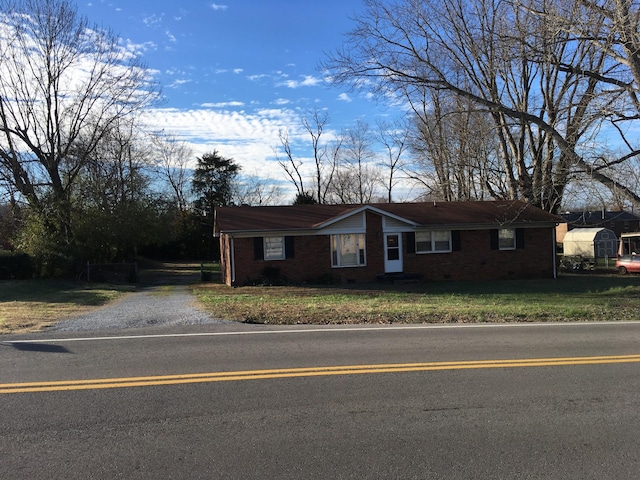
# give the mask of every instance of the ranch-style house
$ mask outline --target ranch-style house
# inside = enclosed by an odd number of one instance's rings
[[[557,272],[555,228],[564,219],[520,201],[471,201],[467,202],[388,203],[353,205],[227,206],[215,209],[214,235],[219,238],[222,279],[226,284],[236,286],[269,281],[292,283],[360,283],[392,278],[412,278],[424,280],[481,280],[523,278],[555,278]]]

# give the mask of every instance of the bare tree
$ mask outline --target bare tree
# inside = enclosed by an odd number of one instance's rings
[[[272,183],[266,183],[256,174],[254,175],[241,175],[235,185],[234,198],[233,203],[237,205],[275,205],[281,203],[282,197],[281,187]]]
[[[341,160],[339,171],[343,184],[341,190],[343,203],[354,203],[361,204],[369,202],[375,193],[376,187],[379,183],[379,173],[374,162],[373,137],[368,124],[358,119],[354,126],[346,129],[344,133],[344,141],[340,156]],[[351,190],[345,198],[347,192],[344,185],[350,185]],[[345,201],[348,197],[351,201]]]
[[[382,180],[386,193],[386,201],[390,204],[393,200],[393,189],[399,183],[398,173],[405,169],[404,154],[409,151],[410,141],[410,126],[404,121],[386,122],[380,122],[377,124],[376,139],[384,148],[384,159],[379,163],[386,173],[386,177]]]
[[[362,88],[373,88],[377,94],[400,94],[419,101],[426,91],[445,91],[470,101],[476,111],[485,111],[493,120],[500,150],[500,157],[510,198],[522,198],[549,211],[557,211],[561,204],[564,191],[576,170],[587,172],[596,180],[618,187],[632,198],[638,198],[636,194],[605,175],[590,162],[587,148],[601,132],[602,122],[608,109],[620,103],[623,91],[614,91],[606,80],[610,72],[618,72],[620,63],[592,41],[587,41],[547,20],[545,10],[533,8],[557,4],[572,6],[572,10],[563,12],[564,18],[573,19],[583,14],[583,4],[594,4],[588,0],[577,2],[561,0],[540,1],[530,0],[503,2],[492,0],[404,0],[390,4],[381,0],[365,0],[366,10],[351,33],[346,48],[329,57],[326,64],[337,83],[349,83]],[[625,16],[636,22],[630,30],[637,35],[637,17]],[[610,35],[615,35],[612,27],[606,27]]]
[[[157,91],[149,81],[147,69],[132,52],[122,47],[114,34],[89,24],[68,0],[1,0],[0,5],[2,35],[0,39],[0,165],[3,177],[8,180],[41,218],[48,235],[55,237],[61,249],[73,243],[71,193],[80,173],[91,159],[100,142],[118,121],[143,108],[157,97]]]
[[[350,169],[342,168],[337,170],[332,184],[331,193],[331,203],[346,204],[357,204],[362,203],[359,198],[358,193],[358,179],[356,173]]]
[[[329,117],[327,113],[316,109],[307,116],[302,119],[302,125],[309,135],[311,142],[311,152],[313,156],[313,183],[317,202],[323,204],[328,202],[328,197],[337,167],[338,157],[343,140],[339,137],[334,141],[328,143],[324,141],[325,129],[329,122]],[[279,135],[281,146],[286,156],[285,160],[279,160],[277,150],[275,154],[279,164],[285,172],[288,178],[295,186],[298,196],[304,196],[310,194],[304,185],[303,161],[294,157],[288,133],[281,131]]]
[[[634,181],[626,182],[636,176],[608,175],[612,167],[638,159],[640,152],[639,144],[632,132],[640,117],[640,100],[638,96],[640,88],[640,6],[635,0],[581,0],[577,1],[559,0],[548,2],[541,0],[532,0],[525,2],[515,2],[520,7],[537,16],[554,31],[563,33],[559,38],[567,45],[586,43],[602,53],[602,62],[594,65],[583,62],[579,57],[558,59],[559,69],[587,78],[593,83],[598,84],[604,93],[599,100],[603,123],[600,127],[602,134],[608,136],[608,145],[613,140],[620,148],[616,155],[598,150],[593,152],[589,161],[581,164],[582,170],[588,178],[595,179],[609,188],[614,196],[624,198],[639,206],[638,188]],[[540,61],[541,56],[532,56],[534,60]]]
[[[303,165],[302,161],[295,158],[293,154],[288,132],[280,130],[278,134],[281,146],[286,156],[286,159],[280,159],[277,149],[274,149],[274,153],[278,163],[284,171],[290,182],[294,185],[298,196],[309,194],[305,188],[301,169]]]
[[[191,171],[189,164],[193,156],[191,148],[184,142],[163,133],[151,135],[151,140],[153,148],[153,155],[159,175],[168,185],[171,190],[174,200],[180,212],[184,213],[188,211],[190,204],[189,193],[191,185]]]
[[[153,167],[150,154],[134,122],[130,119],[119,119],[98,143],[79,174],[71,195],[75,243],[87,257],[95,261],[111,261],[135,257],[139,245],[152,238],[157,238],[157,233],[151,224],[155,209],[150,193],[150,185],[153,180]]]
[[[411,140],[411,145],[416,157],[413,168],[409,169],[411,177],[417,180],[430,178],[430,197],[449,201],[456,200],[478,200],[488,198],[509,198],[510,194],[502,180],[505,176],[500,164],[495,130],[491,117],[485,112],[475,111],[473,104],[464,98],[439,91],[426,91],[428,98],[419,102],[411,101],[414,108],[415,135]]]
[[[316,189],[316,197],[319,203],[323,204],[327,202],[327,195],[330,188],[337,165],[336,149],[332,149],[331,154],[329,154],[328,145],[320,141],[325,129],[329,122],[329,117],[327,112],[316,109],[307,117],[303,118],[303,126],[308,133],[311,139],[312,148],[315,167],[315,177],[314,181]]]

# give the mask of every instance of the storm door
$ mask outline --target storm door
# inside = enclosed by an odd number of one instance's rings
[[[394,273],[403,271],[402,246],[402,235],[398,233],[388,233],[384,235],[385,239],[385,273]]]

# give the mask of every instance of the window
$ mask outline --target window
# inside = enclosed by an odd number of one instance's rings
[[[365,239],[364,234],[344,234],[340,235],[331,235],[332,267],[361,266],[365,265]]]
[[[490,248],[493,250],[499,250],[506,251],[520,249],[525,249],[525,229],[521,228],[505,228],[503,229],[493,229],[489,231],[490,237]]]
[[[295,238],[291,236],[272,236],[268,237],[253,237],[254,247],[254,259],[259,261],[264,260],[276,260],[293,259],[295,256]]]
[[[418,231],[415,233],[416,253],[427,253],[448,252],[452,252],[451,243],[451,231]]]
[[[391,261],[400,260],[400,255],[399,234],[389,234],[385,236],[386,240],[386,244],[387,260]]]
[[[264,237],[264,260],[281,260],[285,258],[284,237]]]
[[[516,249],[516,240],[515,229],[499,229],[498,234],[498,240],[499,250],[512,250]]]

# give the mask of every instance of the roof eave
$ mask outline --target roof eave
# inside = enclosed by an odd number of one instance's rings
[[[412,222],[407,226],[412,226],[414,230],[421,229],[464,230],[485,230],[499,228],[545,228],[543,227],[555,228],[559,222],[545,221],[522,221],[505,223],[499,222],[467,224],[469,223],[459,224],[419,224]],[[317,235],[325,227],[325,223],[319,227],[298,229],[263,229],[241,230],[222,230],[213,233],[216,239],[222,234],[233,236],[237,238],[248,237],[263,236],[266,234],[271,234],[285,236],[306,236]]]
[[[217,238],[224,234],[238,238],[246,238],[266,235],[271,234],[275,236],[304,236],[315,235],[319,232],[315,229],[309,229],[306,228],[302,229],[263,229],[241,230],[222,230],[213,236]]]

